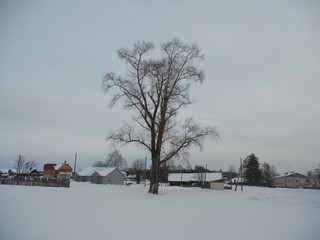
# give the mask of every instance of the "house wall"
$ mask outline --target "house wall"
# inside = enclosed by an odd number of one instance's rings
[[[59,169],[58,171],[61,172],[72,172],[72,169],[70,165],[68,164],[63,164]]]
[[[215,190],[224,190],[224,182],[210,182],[210,189]]]
[[[43,169],[44,171],[44,177],[53,178],[56,176],[56,172],[55,168],[54,168],[56,164],[48,163],[49,164],[45,164]]]
[[[280,177],[273,179],[273,186],[276,187],[285,187],[285,177]]]
[[[273,184],[275,187],[279,187],[298,188],[306,188],[311,187],[311,186],[316,184],[316,187],[318,187],[317,183],[316,183],[315,179],[307,177],[288,176],[286,177],[282,177],[273,179]]]
[[[54,178],[56,175],[56,170],[52,169],[45,169],[44,172],[43,176],[46,177],[50,178]]]
[[[59,172],[61,173],[57,174],[57,178],[60,179],[71,179],[72,177],[72,173],[70,172]]]
[[[74,177],[74,181],[81,182],[92,182],[92,176],[80,176],[76,175],[78,176],[75,175]]]
[[[116,169],[115,170],[108,174],[107,176],[101,177],[101,183],[99,184],[109,184],[120,185],[124,185],[125,178],[121,172]]]
[[[95,172],[92,176],[90,181],[95,184],[102,184],[102,181],[103,177],[99,175],[99,174]]]

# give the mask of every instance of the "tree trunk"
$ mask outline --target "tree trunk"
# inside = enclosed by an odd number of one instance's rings
[[[149,193],[153,193],[154,195],[155,178],[156,180],[155,175],[155,171],[153,165],[152,167],[151,176],[149,189]]]
[[[160,160],[159,162],[159,157],[154,157],[156,158],[152,158],[152,169],[150,182],[149,193],[156,194],[158,194],[159,184],[159,166]]]

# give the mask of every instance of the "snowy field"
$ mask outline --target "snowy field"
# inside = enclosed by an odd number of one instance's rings
[[[146,188],[142,186],[124,186],[96,185],[88,183],[72,183],[70,188],[54,188],[0,185],[0,240],[98,240],[103,239],[120,240],[177,240],[212,239],[225,240],[229,239],[244,240],[278,240],[316,240],[320,239],[320,191],[316,190],[290,189],[276,189],[245,187],[243,192],[202,190],[193,188],[161,187],[159,196],[149,195]]]

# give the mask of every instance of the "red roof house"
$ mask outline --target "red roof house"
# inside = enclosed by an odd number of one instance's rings
[[[65,162],[65,163],[57,165],[58,164],[51,163],[45,164],[43,169],[44,171],[44,177],[53,178],[57,178],[70,179],[72,176],[72,169],[70,165]]]

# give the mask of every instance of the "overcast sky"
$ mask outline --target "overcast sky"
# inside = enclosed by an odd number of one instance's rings
[[[138,40],[153,41],[158,48],[160,43],[176,37],[187,43],[196,42],[206,55],[206,61],[200,64],[207,76],[203,84],[193,86],[192,96],[198,100],[193,106],[182,110],[181,116],[193,116],[200,124],[218,126],[221,139],[217,141],[206,140],[205,151],[191,150],[190,159],[191,166],[208,164],[208,168],[227,170],[230,165],[239,166],[239,159],[254,153],[261,163],[266,162],[276,167],[281,174],[288,170],[304,173],[317,167],[320,160],[320,1],[278,1],[177,1],[153,1],[61,0],[0,0],[0,168],[11,168],[19,154],[25,155],[26,159],[36,161],[40,170],[44,163],[69,161],[73,166],[74,154],[78,153],[78,168],[90,166],[97,160],[103,161],[112,148],[111,144],[104,141],[108,132],[121,126],[122,122],[130,119],[129,113],[122,110],[120,105],[110,110],[108,106],[108,96],[104,95],[100,87],[103,75],[110,71],[125,73],[125,65],[118,59],[115,50],[121,47],[130,47]],[[135,159],[150,156],[138,149],[126,147],[119,149],[129,164]]]

